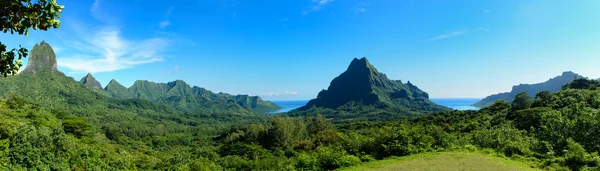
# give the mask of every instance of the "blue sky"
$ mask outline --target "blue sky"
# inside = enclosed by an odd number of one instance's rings
[[[600,78],[600,24],[597,20],[600,16],[600,0],[571,1],[545,0],[488,0],[484,1],[462,0],[452,1],[438,0],[193,0],[166,1],[162,0],[57,0],[59,4],[66,5],[61,18],[62,26],[58,29],[44,32],[34,31],[27,37],[0,33],[0,40],[12,47],[22,45],[29,48],[45,39],[53,46],[57,54],[59,70],[78,80],[90,71],[104,86],[113,78],[126,86],[132,85],[135,80],[148,80],[156,82],[165,82],[181,79],[192,85],[204,87],[215,92],[258,95],[269,100],[313,99],[321,89],[326,89],[332,79],[344,71],[353,58],[366,56],[373,65],[393,79],[408,80],[436,98],[459,97],[483,97],[495,93],[507,91],[515,84],[543,82],[568,70],[593,78]]]

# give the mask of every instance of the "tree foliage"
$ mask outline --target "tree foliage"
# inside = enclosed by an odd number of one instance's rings
[[[0,80],[0,94],[6,95],[0,100],[0,167],[10,170],[247,170],[330,170],[395,156],[404,156],[429,152],[459,150],[486,150],[518,160],[524,160],[536,163],[531,166],[549,170],[598,170],[600,162],[600,90],[570,88],[553,93],[543,92],[537,93],[535,100],[523,94],[510,104],[502,100],[477,111],[446,111],[390,120],[385,114],[366,113],[374,118],[379,116],[381,120],[361,120],[357,119],[335,120],[330,116],[315,114],[305,117],[293,117],[265,115],[241,115],[233,113],[207,113],[203,111],[181,111],[162,104],[138,99],[119,100],[107,96],[100,92],[87,89],[74,80],[59,72],[40,71],[34,74],[21,75]],[[355,116],[371,109],[366,108],[343,111],[350,116]],[[19,89],[34,90],[15,93]]]

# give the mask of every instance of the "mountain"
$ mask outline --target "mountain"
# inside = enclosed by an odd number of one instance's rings
[[[109,96],[114,97],[120,99],[132,99],[133,97],[133,96],[126,87],[119,83],[114,79],[112,79],[107,85],[104,89],[109,95]]]
[[[78,82],[81,84],[85,87],[87,88],[99,90],[103,90],[103,88],[101,84],[90,74],[92,73],[89,73]]]
[[[429,95],[408,81],[405,85],[399,80],[389,80],[385,74],[378,72],[376,68],[365,58],[358,59],[354,58],[345,72],[332,80],[328,89],[320,91],[317,98],[309,101],[306,106],[301,107],[294,112],[310,110],[312,108],[337,109],[351,108],[355,109],[359,108],[373,107],[377,109],[396,111],[402,111],[412,113],[424,113],[434,111],[439,111],[448,110],[448,108],[438,105],[429,100]]]
[[[40,42],[42,43],[36,44],[35,44],[32,50],[31,50],[29,59],[26,68],[20,73],[23,74],[30,74],[45,70],[56,72],[58,71],[57,66],[56,56],[52,48],[49,44],[44,41]]]
[[[522,84],[513,86],[511,91],[509,92],[500,93],[489,96],[474,104],[473,106],[482,108],[488,106],[492,104],[498,100],[504,100],[511,103],[515,95],[521,92],[526,92],[529,96],[534,97],[538,92],[543,91],[549,91],[550,93],[558,91],[562,89],[562,86],[572,81],[576,78],[581,78],[582,76],[573,72],[569,71],[565,71],[559,76],[552,78],[545,82],[533,84]]]
[[[144,80],[137,80],[131,87],[126,88],[114,80],[113,80],[104,88],[110,96],[121,99],[131,99],[131,98],[148,100],[154,102],[168,105],[181,110],[192,111],[216,112],[222,110],[241,112],[245,113],[249,111],[262,112],[270,111],[279,109],[280,107],[274,103],[262,100],[259,96],[237,95],[232,95],[224,93],[216,93],[200,87],[189,85],[182,80],[178,80],[166,83],[156,83]]]

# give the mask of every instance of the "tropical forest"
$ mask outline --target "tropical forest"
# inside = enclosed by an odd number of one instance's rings
[[[598,60],[582,61],[581,68],[543,63],[523,64],[543,73],[554,67],[563,73],[542,83],[523,84],[517,78],[541,77],[543,81],[547,75],[538,73],[496,72],[508,77],[479,77],[478,73],[472,71],[472,77],[451,81],[437,77],[429,79],[428,74],[458,72],[462,67],[437,64],[421,65],[402,55],[404,63],[386,62],[393,59],[377,56],[389,52],[376,47],[367,47],[382,50],[375,53],[362,53],[361,49],[349,49],[345,52],[321,52],[325,55],[344,56],[334,64],[327,58],[292,59],[292,53],[304,53],[300,42],[280,42],[291,49],[267,49],[268,53],[289,52],[291,57],[264,58],[241,50],[219,51],[219,40],[202,46],[203,52],[184,52],[185,58],[157,57],[162,38],[128,44],[113,31],[89,37],[91,43],[68,43],[76,33],[69,31],[63,38],[60,29],[83,28],[85,24],[71,21],[81,13],[90,13],[101,22],[123,25],[138,21],[108,21],[108,14],[130,14],[123,10],[100,13],[101,6],[108,9],[109,0],[98,0],[84,3],[65,0],[1,0],[0,5],[0,87],[0,167],[4,170],[203,170],[211,171],[240,170],[408,170],[415,171],[438,170],[555,170],[559,171],[600,170],[600,80],[583,76],[600,73],[597,67],[583,67]],[[319,30],[327,32],[328,23],[312,21],[311,16],[333,17],[345,10],[354,18],[378,14],[374,9],[388,9],[374,1],[362,1],[352,10],[334,8],[345,3],[340,0],[307,0],[303,11],[295,11],[305,25],[296,25],[293,18],[280,19],[287,29],[311,30],[320,25]],[[263,14],[247,12],[241,8],[251,2],[239,1],[224,1],[212,6],[210,2],[196,2],[214,9],[212,17],[201,18],[207,22],[215,20],[222,14],[214,11],[235,9],[236,13],[214,22],[212,26],[231,31],[224,21],[251,20],[260,23],[255,17]],[[254,89],[261,90],[278,86],[265,80],[267,76],[254,75],[255,70],[269,70],[278,81],[300,80],[286,85],[299,88],[316,86],[305,92],[254,93]],[[164,16],[170,20],[156,26],[161,33],[177,26],[175,16],[188,9],[189,17],[179,19],[194,20],[192,14],[209,15],[207,11],[196,12],[180,4],[168,9]],[[207,51],[253,56],[252,60],[234,58],[244,62],[214,66]],[[307,59],[308,65],[331,66],[309,68],[304,71],[269,69],[260,62],[290,60],[292,64],[302,66]],[[458,108],[436,97],[445,97],[440,92],[463,94],[481,97],[464,105],[469,109]],[[447,41],[486,32],[486,27],[444,34],[425,41],[431,43]],[[111,5],[131,2],[131,10],[153,8],[162,3],[113,1]],[[168,71],[145,74],[156,66],[175,60],[181,63]],[[501,64],[504,69],[509,70],[524,66],[514,61]],[[262,5],[274,3],[290,9],[296,2],[261,2]],[[294,107],[288,107],[287,99],[307,99]],[[443,54],[447,47],[463,48],[456,43],[438,47]],[[321,44],[348,43],[343,40],[322,40]],[[283,36],[283,31],[266,28],[271,35]],[[277,71],[297,75],[291,78],[276,75]],[[485,9],[481,14],[490,14],[497,10]],[[284,40],[267,36],[266,41]],[[516,85],[509,89],[500,82]],[[367,29],[365,25],[347,29]],[[327,9],[341,11],[324,14]],[[70,55],[74,51],[82,51],[81,55]],[[94,52],[102,56],[92,60]],[[487,92],[508,91],[491,95]],[[445,66],[444,72],[434,67]],[[257,37],[247,36],[244,42]],[[304,32],[286,30],[300,35]],[[489,83],[487,78],[500,80]],[[196,33],[207,29],[198,27]],[[364,39],[369,43],[377,43],[370,39]],[[185,63],[193,63],[185,70]],[[249,35],[255,31],[243,30]],[[581,75],[570,70],[583,71]],[[418,50],[403,49],[410,53]],[[263,47],[257,44],[244,46]],[[230,74],[240,77],[223,77]],[[482,86],[486,91],[473,87]],[[276,9],[264,7],[267,11]],[[212,32],[219,35],[226,32]]]

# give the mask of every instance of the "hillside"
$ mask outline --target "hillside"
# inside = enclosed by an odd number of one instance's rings
[[[460,168],[458,170],[523,170],[537,168],[544,170],[598,170],[600,166],[599,148],[600,144],[600,99],[600,93],[597,88],[600,82],[581,80],[565,85],[564,89],[553,93],[546,93],[538,99],[519,100],[512,104],[499,101],[488,107],[477,110],[435,112],[427,115],[384,122],[379,120],[369,121],[350,120],[346,122],[337,123],[322,116],[294,118],[277,117],[268,122],[233,127],[228,131],[220,134],[217,140],[222,144],[221,153],[229,157],[239,156],[247,161],[236,164],[228,164],[224,167],[236,170],[293,170],[292,167],[285,168],[277,167],[289,160],[293,160],[295,170],[331,170],[358,165],[354,170],[367,170],[373,167],[389,170],[444,170]],[[492,157],[476,154],[451,152],[456,151],[481,151],[502,158]],[[280,163],[269,162],[280,158]],[[286,158],[282,151],[292,156]],[[398,160],[393,158],[407,156]],[[371,163],[376,160],[384,161]],[[515,161],[503,159],[505,157]]]
[[[450,110],[447,108],[436,104],[429,100],[429,95],[408,81],[406,84],[399,80],[389,80],[385,74],[378,72],[376,68],[365,58],[358,59],[354,58],[345,72],[332,80],[328,89],[320,91],[317,98],[309,101],[306,105],[290,113],[310,113],[314,111],[322,109],[359,110],[369,108],[374,108],[371,113],[379,111],[393,111],[393,115],[406,116],[413,114],[421,114],[436,111]]]
[[[178,80],[166,83],[156,83],[143,80],[137,80],[131,87],[126,88],[113,79],[104,89],[107,93],[113,97],[121,99],[142,99],[170,106],[180,110],[191,111],[213,112],[222,111],[227,111],[239,113],[258,112],[260,113],[281,108],[274,103],[262,100],[259,96],[237,95],[232,95],[224,93],[216,93],[200,87],[194,86],[193,87],[181,80]]]
[[[233,113],[228,110],[208,112],[177,110],[167,105],[149,101],[164,99],[165,94],[182,99],[184,105],[201,96],[204,100],[221,96],[230,99],[240,108],[257,102],[246,96],[236,96],[203,92],[208,90],[191,87],[181,80],[165,84],[139,81],[132,92],[113,80],[106,89],[115,89],[110,93],[126,97],[143,97],[151,100],[113,98],[101,91],[84,87],[81,83],[59,71],[45,69],[28,74],[21,74],[0,79],[0,167],[6,170],[330,170],[358,165],[388,158],[420,155],[425,157],[407,162],[401,161],[390,163],[391,169],[403,169],[407,167],[459,167],[472,168],[474,163],[493,169],[511,168],[496,165],[495,159],[489,160],[482,156],[428,155],[427,153],[443,153],[456,150],[485,151],[515,160],[528,162],[527,166],[548,170],[598,170],[600,166],[600,113],[600,82],[581,78],[562,86],[562,90],[552,93],[541,93],[540,98],[533,99],[521,96],[511,104],[501,101],[477,111],[446,110],[419,116],[388,121],[383,120],[410,114],[423,114],[423,110],[409,107],[418,104],[408,100],[427,99],[427,94],[411,84],[388,80],[364,59],[358,60],[351,65],[348,73],[340,76],[320,98],[329,99],[331,94],[346,98],[349,102],[314,100],[311,108],[337,112],[326,117],[337,119],[348,115],[346,122],[336,122],[320,115],[305,117],[284,117],[252,113]],[[359,87],[337,85],[342,83]],[[355,118],[368,117],[367,121]],[[50,62],[42,65],[55,65]]]
[[[504,100],[511,103],[515,95],[521,92],[526,92],[530,97],[535,97],[536,93],[543,91],[555,92],[561,90],[562,86],[567,83],[573,80],[582,76],[577,74],[570,71],[566,71],[559,76],[552,78],[545,82],[533,84],[522,84],[513,86],[511,91],[509,92],[500,93],[489,96],[472,105],[479,108],[488,106],[492,104],[498,100]]]

